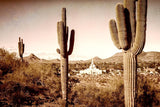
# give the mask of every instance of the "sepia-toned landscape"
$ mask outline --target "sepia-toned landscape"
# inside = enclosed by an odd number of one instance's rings
[[[0,73],[1,76],[0,81],[0,96],[1,94],[0,102],[1,106],[29,106],[33,105],[38,106],[51,106],[55,107],[60,106],[61,102],[61,90],[60,85],[61,87],[60,76],[60,62],[58,59],[52,60],[47,60],[41,59],[32,54],[28,57],[24,57],[24,61],[23,63],[16,57],[16,53],[10,53],[6,50],[0,49],[1,60],[0,65],[1,72]],[[123,90],[124,92],[123,81],[123,72],[122,53],[118,53],[107,59],[101,59],[97,57],[93,58],[95,64],[97,68],[107,71],[100,75],[90,75],[86,74],[80,75],[76,75],[79,73],[77,71],[88,68],[92,60],[74,61],[69,62],[69,75],[70,73],[68,84],[69,85],[68,100],[69,106],[86,106],[111,107],[115,106],[124,107],[124,95]],[[144,52],[138,56],[138,70],[139,68],[138,75],[138,107],[148,106],[157,107],[160,105],[160,62],[158,59],[160,58],[160,52]]]
[[[0,77],[0,106],[5,107],[28,107],[32,106],[45,107],[125,107],[160,107],[160,61],[159,42],[157,37],[158,33],[158,28],[152,29],[160,23],[156,23],[155,12],[160,17],[159,9],[156,4],[160,2],[154,0],[153,2],[146,0],[112,0],[114,1],[104,0],[100,1],[96,0],[73,1],[71,0],[67,1],[47,0],[48,1],[29,0],[31,1],[21,0],[8,1],[0,0],[0,25]],[[113,13],[109,12],[110,7],[112,7],[114,11]],[[105,13],[108,17],[104,16],[105,8],[109,14]],[[152,8],[157,9],[152,13]],[[106,17],[107,22],[103,22]],[[105,27],[101,23],[105,23]],[[98,20],[99,18],[103,20]],[[149,34],[154,34],[153,36]]]
[[[0,76],[1,74],[0,83],[0,102],[1,106],[29,106],[33,105],[38,106],[51,106],[56,107],[61,105],[61,97],[60,66],[60,62],[58,59],[52,60],[47,60],[41,59],[32,54],[28,57],[24,57],[24,61],[23,63],[14,55],[17,53],[10,53],[6,50],[0,49],[1,60],[0,61],[0,70],[1,68]],[[97,57],[93,58],[95,64],[98,69],[105,70],[102,75],[88,75],[90,74],[76,75],[79,73],[77,71],[88,68],[92,60],[72,61],[69,62],[69,75],[70,73],[68,84],[69,85],[68,100],[69,106],[86,106],[111,107],[115,106],[124,107],[124,95],[123,90],[124,92],[123,81],[123,72],[122,53],[118,53],[107,59],[101,59]],[[160,52],[144,52],[138,56],[138,70],[139,68],[138,75],[138,106],[140,107],[145,106],[149,106],[158,107],[160,104],[160,60],[158,60],[160,57]]]

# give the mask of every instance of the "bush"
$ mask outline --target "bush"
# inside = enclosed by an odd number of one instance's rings
[[[0,85],[0,87],[2,87],[0,91],[1,97],[6,98],[9,105],[10,104],[17,105],[17,104],[28,105],[37,105],[42,104],[45,102],[49,102],[56,101],[61,96],[60,89],[60,80],[58,76],[53,73],[54,71],[50,73],[49,71],[44,73],[45,72],[41,72],[41,73],[31,67],[26,70],[22,71],[15,71],[14,73],[10,74],[8,74],[4,77],[3,84]],[[3,102],[3,100],[0,100],[0,102]],[[7,98],[6,97],[7,94]],[[21,75],[18,75],[19,74]]]
[[[43,104],[47,102],[49,103],[53,103],[57,106],[64,102],[61,100],[61,89],[59,69],[59,64],[53,63],[37,63],[39,62],[31,63],[26,62],[22,63],[17,58],[15,53],[10,53],[4,49],[0,49],[0,70],[2,73],[0,80],[0,106],[8,106],[39,105]],[[69,77],[68,87],[69,97],[68,101],[70,106],[101,107],[124,107],[124,95],[123,78],[123,74],[119,76],[115,74],[117,76],[113,76],[107,73],[100,75],[81,75],[79,76],[75,75]],[[145,107],[160,106],[160,81],[159,74],[156,75],[148,74],[145,76],[142,74],[138,74],[138,94],[137,99],[138,107]],[[83,64],[82,68],[78,66],[78,69],[82,69],[90,65]],[[72,70],[74,65],[69,69]]]
[[[97,107],[120,107],[124,107],[124,96],[123,77],[121,76],[110,76],[107,74],[102,74],[104,75],[94,76],[88,75],[84,75],[79,78],[80,79],[80,83],[76,83],[76,85],[75,86],[71,88],[71,92],[69,95],[69,101],[71,105],[78,106]],[[139,107],[147,107],[160,106],[160,81],[159,76],[155,76],[149,75],[146,77],[143,75],[138,74],[138,86],[137,105]]]
[[[109,107],[116,106],[124,106],[123,95],[123,82],[122,78],[118,79],[118,78],[113,77],[109,79],[104,80],[105,77],[107,78],[107,77],[106,73],[105,76],[98,76],[85,75],[84,77],[80,78],[80,82],[82,78],[82,81],[84,82],[77,83],[75,87],[73,87],[71,93],[69,94],[70,104],[77,106],[97,107],[101,107],[105,106]],[[106,84],[103,84],[105,83],[101,81],[103,80],[105,81]],[[104,78],[101,78],[102,77]]]
[[[60,99],[61,94],[60,89],[60,78],[58,74],[58,70],[56,72],[57,66],[56,64],[48,63],[32,63],[30,64],[26,62],[22,62],[17,58],[15,53],[10,53],[4,49],[0,49],[0,70],[2,70],[3,71],[0,80],[0,94],[1,98],[0,99],[0,106],[9,106],[18,105],[16,106],[23,105],[37,105],[42,104],[46,102],[56,102],[59,97]]]
[[[143,75],[138,75],[138,106],[141,107],[151,107],[160,105],[160,86],[159,88],[160,83],[159,76],[155,76],[149,75],[147,77]]]
[[[14,71],[15,70],[20,67],[21,63],[20,62],[16,56],[16,53],[10,53],[4,49],[0,48],[0,65],[1,75],[0,76],[2,76],[8,73],[10,73]]]

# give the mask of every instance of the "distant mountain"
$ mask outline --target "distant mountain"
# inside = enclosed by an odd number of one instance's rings
[[[160,52],[143,52],[139,55],[138,56],[138,62],[160,62]],[[119,53],[117,53],[110,57],[105,59],[102,59],[98,57],[95,57],[93,58],[94,62],[99,62],[114,63],[123,63],[123,53],[121,52]],[[80,61],[75,61],[73,62],[80,63],[86,63],[91,62],[92,59],[88,59],[90,60]]]
[[[142,52],[138,57],[139,61],[144,62],[160,62],[160,52]]]
[[[48,60],[43,59],[42,63],[43,62],[50,63],[60,63],[60,59],[56,59]]]
[[[28,56],[26,57],[24,57],[24,59],[25,61],[30,62],[35,62],[35,61],[39,62],[41,59],[37,57],[37,56],[32,53]]]
[[[101,62],[103,60],[97,56],[93,58],[94,63],[95,62]],[[90,59],[85,61],[90,62],[93,61],[91,60],[93,59]]]
[[[110,57],[102,60],[104,61],[102,62],[111,63],[116,63],[114,62],[118,63],[122,63],[123,61],[123,53],[121,52],[119,53],[117,53]]]
[[[93,59],[94,62],[101,62],[103,60],[97,56],[91,59],[85,60],[75,60],[68,62],[72,64],[79,63],[91,63],[92,59]]]
[[[160,52],[143,52],[139,55],[138,56],[138,62],[160,62]],[[123,63],[123,53],[121,52],[119,53],[117,53],[110,57],[105,59],[102,59],[98,57],[97,56],[93,58],[94,63],[97,62],[95,63],[99,62],[114,63]],[[51,60],[41,59],[34,55],[35,54],[31,54],[27,57],[24,57],[24,60],[29,62],[33,62],[37,61],[35,62],[51,63],[60,63],[60,59],[55,59]],[[70,63],[90,63],[92,59],[88,59],[90,60],[82,60],[74,61],[70,61]]]
[[[58,59],[54,59],[50,60],[42,59],[38,58],[37,56],[32,53],[28,56],[23,58],[25,59],[24,60],[30,63],[35,62],[48,63],[60,63],[60,60]]]
[[[101,61],[102,59],[97,56],[92,59],[95,61]]]
[[[139,55],[138,56],[138,62],[160,62],[160,52],[143,52]],[[121,51],[120,53],[116,53],[116,54],[108,58],[104,59],[103,58],[103,62],[109,62],[114,63],[112,62],[119,63],[123,63],[123,54]]]

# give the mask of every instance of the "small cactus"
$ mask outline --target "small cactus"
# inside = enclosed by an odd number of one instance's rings
[[[19,56],[20,56],[22,63],[23,61],[23,56],[25,45],[23,43],[23,38],[22,40],[19,36],[18,49],[19,47]]]
[[[73,49],[74,45],[74,39],[75,31],[73,30],[71,30],[70,43],[69,50],[67,49],[68,35],[68,31],[69,29],[67,25],[66,24],[66,8],[62,8],[62,21],[58,22],[57,25],[57,27],[58,41],[60,48],[61,49],[57,49],[57,53],[60,54],[61,60],[61,83],[62,95],[62,99],[65,106],[69,106],[67,105],[68,95],[68,89],[67,91],[68,87],[68,56],[72,54]]]
[[[109,25],[112,39],[115,45],[118,49],[123,49],[124,55],[123,53],[124,72],[124,80],[125,106],[128,107],[134,107],[136,106],[137,88],[137,55],[141,53],[144,47],[146,34],[146,27],[147,7],[147,0],[124,0],[124,5],[122,4],[118,4],[116,7],[116,12],[117,16],[116,17],[117,21],[117,25],[116,22],[114,19],[110,20]],[[137,11],[136,9],[136,1],[137,3]],[[137,16],[135,13],[137,12]]]

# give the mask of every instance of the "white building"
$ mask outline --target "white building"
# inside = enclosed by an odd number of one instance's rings
[[[84,69],[86,70],[82,70],[81,69],[80,74],[93,74],[97,75],[98,74],[102,74],[102,70],[97,69],[93,62],[93,58],[92,61],[89,67],[90,68]]]

